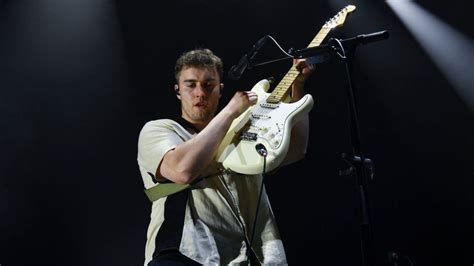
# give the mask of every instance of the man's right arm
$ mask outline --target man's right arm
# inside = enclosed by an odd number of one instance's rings
[[[226,106],[210,122],[204,129],[191,139],[176,146],[175,149],[171,150],[166,153],[156,171],[156,178],[162,177],[179,184],[189,184],[202,173],[213,160],[219,146],[233,120],[246,110],[251,105],[256,103],[257,99],[256,94],[252,92],[237,92]]]

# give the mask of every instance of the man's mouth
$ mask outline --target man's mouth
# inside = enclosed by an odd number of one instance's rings
[[[200,103],[196,103],[195,106],[200,108],[204,108],[207,107],[207,103],[203,102],[198,102]]]

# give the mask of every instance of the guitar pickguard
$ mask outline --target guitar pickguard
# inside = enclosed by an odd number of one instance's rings
[[[217,161],[223,164],[224,168],[243,174],[257,174],[263,172],[263,157],[259,155],[256,149],[256,145],[263,144],[266,148],[268,152],[266,166],[266,172],[273,170],[282,162],[288,150],[289,145],[291,128],[296,122],[312,108],[313,104],[313,100],[310,95],[306,95],[298,101],[293,103],[288,103],[280,102],[275,104],[266,102],[270,94],[266,93],[270,83],[266,80],[262,80],[253,87],[252,91],[257,93],[259,99],[256,105],[252,106],[234,121],[219,148],[218,151]]]

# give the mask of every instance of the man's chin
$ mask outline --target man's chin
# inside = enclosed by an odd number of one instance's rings
[[[210,115],[208,114],[202,113],[204,114],[196,114],[193,116],[193,120],[197,122],[204,123],[209,121],[210,119]]]
[[[193,112],[188,112],[189,116],[194,122],[198,123],[202,123],[206,124],[214,117],[213,113],[208,110],[193,110]]]

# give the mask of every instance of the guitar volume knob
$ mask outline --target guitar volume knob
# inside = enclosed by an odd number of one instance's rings
[[[276,146],[274,147],[278,146],[279,142],[278,140],[273,140],[272,142],[273,146]]]

